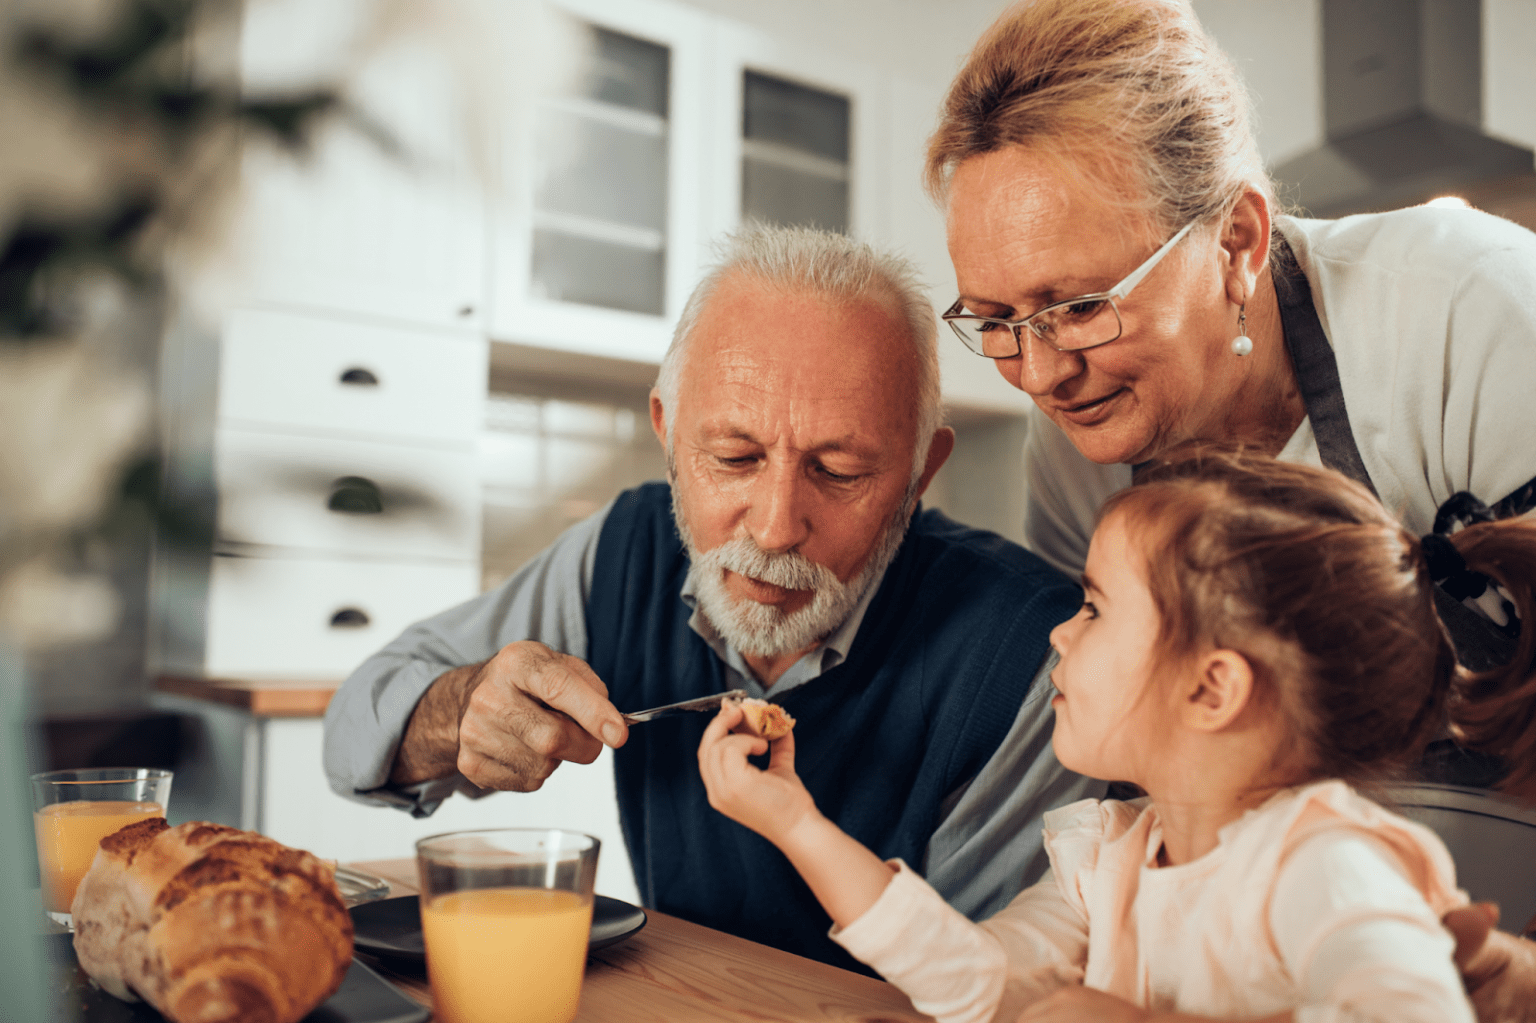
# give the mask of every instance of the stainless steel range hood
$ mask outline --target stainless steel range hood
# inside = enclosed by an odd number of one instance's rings
[[[1532,174],[1533,151],[1483,134],[1481,0],[1322,0],[1323,95],[1327,143],[1271,169],[1286,198],[1316,215],[1327,217],[1410,205],[1441,194],[1474,192],[1480,185]]]

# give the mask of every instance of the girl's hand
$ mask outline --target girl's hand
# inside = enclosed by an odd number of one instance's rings
[[[747,757],[771,750],[768,741],[758,736],[730,732],[745,719],[741,707],[727,701],[704,732],[697,756],[711,806],[768,839],[783,852],[839,927],[847,927],[876,902],[895,874],[881,859],[818,812],[812,797],[794,771],[794,741],[793,732],[772,743],[769,767],[762,771],[748,762]]]
[[[771,755],[768,770],[760,770],[748,762],[747,757],[769,751],[770,743],[761,737],[730,732],[744,720],[742,708],[728,700],[705,731],[698,752],[700,769],[711,806],[778,845],[798,825],[818,816],[814,801],[794,771],[794,738],[792,732],[771,744]]]
[[[1151,1012],[1113,995],[1077,984],[1058,990],[1025,1010],[1017,1019],[1017,1023],[1148,1023],[1154,1018]]]
[[[1536,1019],[1536,943],[1493,929],[1498,921],[1498,909],[1491,904],[1481,903],[1461,907],[1446,914],[1442,922],[1457,940],[1455,960],[1462,973],[1467,991],[1480,1020],[1507,1023],[1533,1023]]]

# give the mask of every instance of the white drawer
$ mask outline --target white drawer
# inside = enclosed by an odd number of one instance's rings
[[[233,313],[225,329],[220,370],[220,417],[227,420],[369,435],[399,436],[472,444],[482,430],[488,368],[487,341],[467,334],[404,329],[270,311],[244,310]]]
[[[424,558],[471,562],[479,558],[481,499],[477,456],[474,451],[221,429],[216,438],[216,474],[220,496],[219,547],[225,552],[271,554],[263,546],[396,559]]]
[[[312,679],[340,679],[414,623],[478,594],[479,566],[475,562],[456,565],[330,560],[326,559],[214,557],[209,587],[204,671],[209,677]]]

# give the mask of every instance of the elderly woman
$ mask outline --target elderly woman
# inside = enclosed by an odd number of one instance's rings
[[[1282,216],[1254,140],[1245,89],[1185,3],[1169,0],[1039,0],[1012,8],[980,41],[952,85],[927,155],[928,185],[947,208],[949,244],[961,294],[944,316],[957,335],[1036,402],[1026,453],[1027,545],[1071,574],[1081,571],[1097,510],[1106,496],[1132,482],[1135,466],[1191,439],[1233,441],[1291,460],[1330,466],[1368,485],[1420,534],[1490,512],[1471,493],[1506,515],[1530,508],[1536,479],[1536,235],[1505,221],[1472,211],[1420,208],[1327,221]],[[1439,595],[1465,661],[1475,668],[1511,655],[1516,630],[1491,589],[1482,597],[1487,617],[1461,606],[1465,589]],[[1536,954],[1503,935],[1482,952],[1518,964],[1477,999],[1485,1018],[1536,1018]]]
[[[1188,440],[1236,441],[1286,459],[1330,466],[1368,485],[1419,534],[1483,510],[1478,502],[1447,501],[1464,490],[1508,513],[1530,507],[1536,455],[1536,235],[1507,221],[1472,211],[1420,208],[1327,221],[1281,216],[1253,136],[1244,86],[1184,3],[1151,0],[1044,0],[1011,9],[981,40],[951,87],[926,163],[930,188],[947,203],[949,243],[961,294],[944,318],[974,352],[995,359],[1004,378],[1033,397],[1037,413],[1026,448],[1027,546],[1070,573],[1081,571],[1096,511],[1106,496],[1130,483],[1134,466]],[[1458,644],[1471,667],[1513,653],[1501,605],[1489,597],[1493,629],[1459,606]]]

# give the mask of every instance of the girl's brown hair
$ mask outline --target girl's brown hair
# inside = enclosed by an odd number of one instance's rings
[[[1232,66],[1203,29],[1184,0],[1031,0],[1010,8],[979,40],[946,95],[939,125],[928,144],[925,178],[930,193],[941,200],[954,169],[969,157],[1017,144],[1073,158],[1076,169],[1110,184],[1116,175],[1128,175],[1137,193],[1124,199],[1163,233],[1228,213],[1247,189],[1258,189],[1273,205],[1274,193],[1254,137],[1249,96]]]
[[[1368,490],[1336,473],[1229,448],[1204,445],[1182,448],[1138,471],[1138,485],[1114,495],[1101,509],[1100,520],[1117,515],[1145,553],[1148,585],[1161,616],[1161,646],[1172,657],[1208,644],[1242,652],[1253,666],[1263,693],[1277,700],[1297,736],[1301,756],[1314,776],[1369,782],[1389,778],[1419,759],[1425,745],[1448,728],[1466,747],[1503,756],[1512,770],[1500,787],[1528,798],[1536,797],[1536,614],[1536,521],[1520,519],[1469,526],[1448,538],[1471,570],[1488,575],[1507,592],[1525,624],[1509,665],[1476,674],[1462,669],[1434,607],[1433,586],[1421,540],[1404,530]]]

